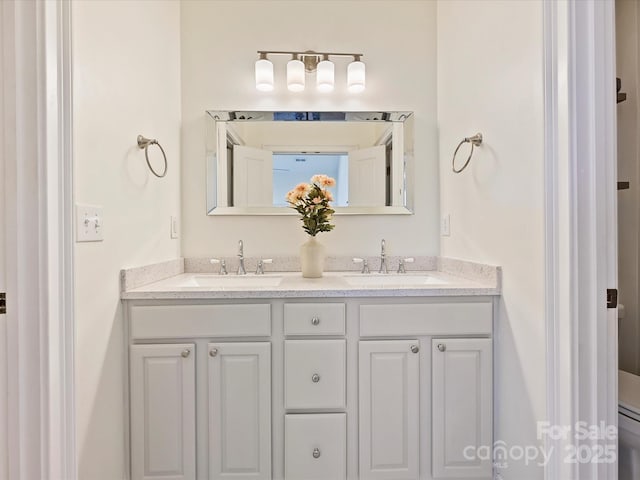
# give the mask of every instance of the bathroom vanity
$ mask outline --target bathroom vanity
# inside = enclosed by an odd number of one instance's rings
[[[492,335],[499,284],[433,271],[412,279],[412,274],[382,276],[330,272],[321,279],[302,279],[299,273],[273,273],[262,276],[226,277],[188,273],[123,291],[126,316],[129,409],[127,422],[131,479],[211,479],[364,480],[491,479],[492,460],[476,458],[477,448],[493,444]]]

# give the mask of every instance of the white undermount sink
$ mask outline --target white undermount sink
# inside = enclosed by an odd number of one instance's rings
[[[363,274],[359,275],[348,275],[344,277],[345,281],[351,286],[360,287],[416,287],[434,285],[443,285],[447,283],[445,280],[422,274]]]
[[[187,279],[181,286],[188,287],[227,288],[254,288],[275,287],[279,286],[282,281],[282,276],[264,275],[219,275],[195,275]]]

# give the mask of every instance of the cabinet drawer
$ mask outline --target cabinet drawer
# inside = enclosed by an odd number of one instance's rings
[[[346,476],[346,414],[341,413],[337,414],[290,414],[285,416],[285,480],[344,480]]]
[[[475,301],[446,302],[438,301],[416,304],[390,304],[360,305],[360,333],[361,337],[433,335],[488,335],[492,334],[493,314],[492,300],[479,300]]]
[[[302,304],[284,304],[284,333],[288,336],[317,335],[345,335],[345,304],[341,303],[306,303]]]
[[[223,305],[163,305],[133,306],[130,311],[130,325],[132,339],[156,338],[238,337],[269,336],[271,332],[271,306],[267,304],[225,304]]]
[[[337,408],[344,408],[346,404],[345,376],[346,372],[346,340],[286,340],[285,345],[285,409]]]

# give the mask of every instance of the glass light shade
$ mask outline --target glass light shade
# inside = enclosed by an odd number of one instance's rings
[[[287,63],[287,85],[289,90],[295,92],[300,92],[304,90],[305,86],[305,67],[303,62],[297,59],[293,59]]]
[[[347,74],[347,78],[348,90],[352,93],[358,93],[364,91],[365,87],[365,79],[366,75],[365,70],[365,64],[360,61],[355,61],[348,64]]]
[[[334,63],[328,60],[324,60],[319,62],[317,66],[317,72],[316,76],[317,80],[317,89],[322,92],[329,92],[333,91],[334,87],[334,72],[335,68]]]
[[[258,59],[255,64],[255,73],[256,89],[260,91],[272,91],[274,88],[274,74],[273,63],[266,59]]]

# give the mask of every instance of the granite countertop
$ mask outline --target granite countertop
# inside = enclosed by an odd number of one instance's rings
[[[224,276],[212,272],[210,268],[197,268],[198,261],[181,259],[122,271],[121,280],[122,285],[121,299],[126,300],[209,299],[365,297],[467,296],[496,296],[501,294],[501,268],[454,260],[436,258],[431,264],[434,269],[414,270],[404,274],[391,273],[387,274],[362,274],[354,270],[325,272],[323,277],[315,279],[303,278],[299,271],[272,271],[260,276],[250,273],[245,276],[230,275]],[[185,272],[185,265],[190,265],[190,271]]]

